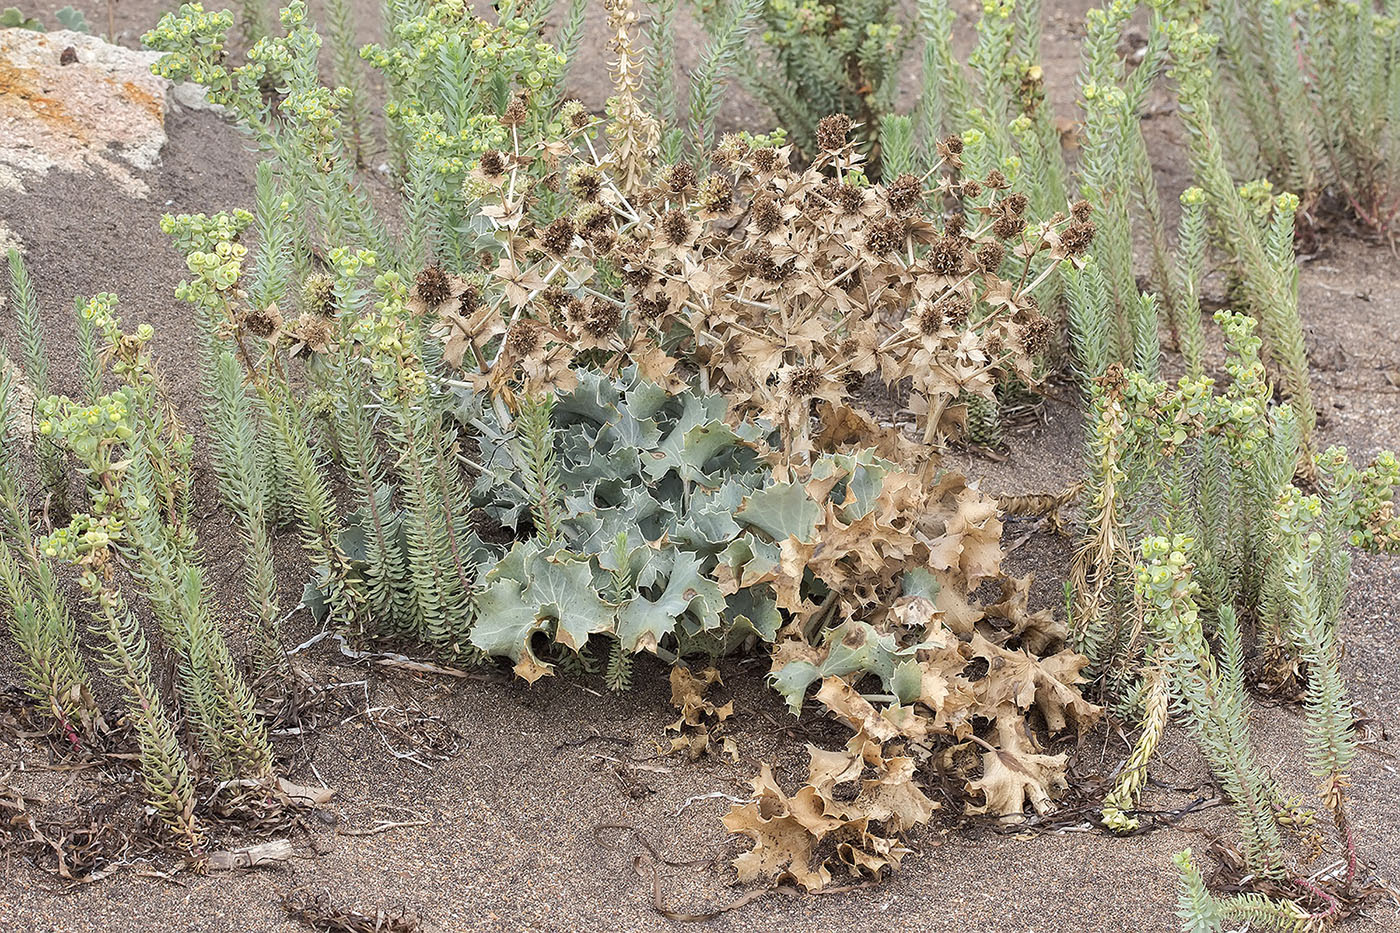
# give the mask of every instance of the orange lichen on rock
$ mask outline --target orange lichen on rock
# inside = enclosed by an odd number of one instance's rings
[[[169,83],[148,71],[157,54],[116,47],[97,38],[75,32],[38,33],[25,30],[0,31],[0,188],[23,190],[25,177],[40,176],[55,168],[78,173],[100,171],[131,195],[145,195],[146,187],[133,171],[154,168],[166,140],[164,121]],[[64,50],[72,48],[77,59],[62,65]]]

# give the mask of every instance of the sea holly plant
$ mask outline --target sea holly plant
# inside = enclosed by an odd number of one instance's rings
[[[962,185],[953,172],[931,184],[909,173],[884,186],[865,183],[849,117],[834,115],[821,123],[822,157],[801,173],[788,167],[789,151],[728,136],[717,149],[717,170],[702,178],[685,162],[656,170],[648,186],[626,190],[633,171],[595,154],[585,121],[570,138],[573,158],[557,172],[572,201],[556,212],[545,212],[550,179],[533,184],[510,168],[548,158],[554,143],[485,154],[476,171],[484,210],[503,249],[495,269],[479,284],[459,285],[470,301],[440,307],[445,359],[468,370],[473,387],[498,399],[573,387],[575,361],[614,370],[631,362],[657,383],[675,385],[680,362],[701,368],[703,384],[730,397],[732,417],[767,420],[779,427],[776,448],[789,463],[803,464],[833,438],[883,436],[890,451],[909,442],[881,428],[856,399],[869,377],[892,387],[910,378],[906,406],[930,447],[958,432],[968,396],[989,397],[1003,375],[1033,380],[1033,361],[1046,350],[1052,328],[1033,294],[1060,258],[1079,256],[1094,238],[1092,224],[1077,218],[1033,225],[1024,218],[1028,201],[993,174],[986,204],[942,222],[934,205]],[[742,238],[729,230],[746,217]]]

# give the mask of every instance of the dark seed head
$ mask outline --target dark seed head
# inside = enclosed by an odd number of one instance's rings
[[[662,186],[671,193],[678,194],[688,191],[697,183],[697,176],[693,167],[687,163],[677,163],[664,170],[662,177]]]
[[[964,250],[962,240],[955,236],[944,236],[935,240],[930,248],[928,256],[929,269],[937,275],[954,276],[961,273],[963,266]]]
[[[846,145],[852,125],[852,121],[850,117],[844,114],[834,114],[821,119],[817,124],[815,131],[816,142],[820,149],[829,152],[838,151]]]
[[[989,240],[981,244],[975,252],[975,262],[982,271],[989,274],[994,274],[1000,267],[1005,257],[1006,251],[1004,246],[997,242]]]
[[[889,186],[886,193],[887,202],[892,210],[898,214],[909,214],[923,207],[923,196],[922,185],[917,177],[911,173],[904,173],[897,177]]]
[[[485,152],[480,157],[479,164],[481,171],[488,176],[493,178],[502,176],[506,170],[506,162],[504,154],[499,150],[492,149]]]
[[[589,165],[573,167],[569,173],[569,191],[580,200],[590,203],[596,201],[600,194],[603,186],[603,178],[596,167]]]
[[[955,330],[962,328],[968,321],[971,310],[971,302],[964,296],[960,294],[953,294],[940,299],[935,306],[941,314],[943,323]]]
[[[699,196],[701,206],[704,210],[715,213],[722,213],[727,211],[732,207],[734,195],[733,185],[725,178],[719,175],[709,175],[700,187]]]
[[[1021,217],[1004,212],[993,224],[992,230],[995,236],[1001,239],[1009,239],[1020,234],[1027,224]]]
[[[867,227],[866,238],[866,247],[872,253],[881,257],[900,248],[904,245],[906,230],[904,221],[897,218],[884,218],[873,222]]]
[[[415,280],[415,291],[418,297],[428,306],[434,308],[446,302],[451,295],[451,283],[439,265],[431,265],[421,270]]]
[[[763,147],[753,151],[752,160],[754,167],[757,171],[765,173],[776,171],[780,166],[780,160],[777,150],[772,147]]]
[[[1072,256],[1080,255],[1086,251],[1092,243],[1096,233],[1096,225],[1091,219],[1080,222],[1072,223],[1063,230],[1060,236],[1061,245],[1067,255]]]
[[[282,326],[282,317],[275,305],[271,305],[266,308],[250,310],[246,314],[243,321],[244,327],[249,333],[256,337],[265,339],[272,336]]]
[[[547,252],[557,256],[562,255],[570,250],[575,232],[573,223],[570,219],[561,217],[551,222],[540,234],[540,244]]]
[[[821,373],[816,367],[808,365],[797,368],[792,372],[789,378],[789,387],[792,395],[799,398],[806,398],[811,396],[817,391],[821,384]]]
[[[528,116],[528,106],[525,96],[517,93],[511,100],[500,119],[501,124],[508,126],[517,126],[525,122]]]
[[[530,318],[521,318],[511,325],[506,340],[510,351],[518,356],[526,356],[535,351],[540,345],[542,333],[542,325]]]
[[[753,200],[751,207],[751,215],[755,226],[760,233],[767,234],[778,228],[782,223],[782,213],[775,198],[769,195],[760,195]]]
[[[693,223],[688,214],[679,209],[672,209],[663,216],[661,223],[661,230],[665,239],[674,246],[682,246],[689,238],[693,229]]]
[[[600,339],[615,333],[620,322],[620,312],[617,306],[611,302],[596,298],[591,304],[582,322],[583,329],[593,337]]]
[[[1053,332],[1053,325],[1050,319],[1042,314],[1037,313],[1023,325],[1020,335],[1020,340],[1023,350],[1030,356],[1036,356],[1042,353],[1049,347],[1051,336]]]

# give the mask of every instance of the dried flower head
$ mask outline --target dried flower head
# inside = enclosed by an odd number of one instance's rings
[[[463,315],[469,315],[480,309],[482,302],[482,292],[479,286],[471,281],[464,282],[461,293],[458,297],[458,312]]]
[[[750,145],[741,134],[729,133],[722,136],[714,152],[715,161],[721,164],[730,164],[743,159],[750,152]]]
[[[536,300],[544,317],[551,318],[561,318],[565,316],[567,307],[573,297],[561,287],[556,285],[551,285],[539,293]]]
[[[504,175],[507,169],[506,157],[500,150],[490,149],[481,154],[478,164],[481,172],[488,177],[497,178]]]
[[[592,115],[587,111],[582,102],[576,99],[571,99],[563,103],[560,112],[565,124],[574,130],[580,130],[586,128],[592,121]]]
[[[1009,181],[1001,171],[993,168],[987,175],[984,181],[984,186],[996,190],[1003,189],[1009,187]]]
[[[697,183],[698,179],[694,168],[689,163],[677,163],[664,169],[661,174],[660,185],[667,192],[673,194],[682,194],[692,190]]]
[[[865,204],[865,194],[863,190],[855,185],[829,180],[821,186],[820,193],[822,198],[838,215],[851,216],[859,213]]]
[[[922,335],[931,337],[937,335],[943,327],[945,319],[944,308],[942,304],[932,304],[924,302],[916,306],[914,310],[914,321],[917,331]]]
[[[1003,240],[1012,238],[1020,234],[1027,227],[1024,219],[1014,214],[1007,212],[997,217],[992,226],[992,231],[995,236]]]
[[[1091,219],[1070,224],[1061,231],[1060,238],[1060,244],[1067,256],[1078,256],[1087,251],[1096,234],[1096,225]]]
[[[447,275],[438,264],[425,267],[416,275],[414,287],[415,296],[427,307],[435,308],[443,304],[452,296],[452,284]]]
[[[960,234],[965,230],[967,219],[965,213],[959,212],[949,216],[945,222],[945,233],[950,236],[955,236]]]
[[[668,210],[663,216],[660,225],[661,231],[666,241],[675,246],[682,246],[689,240],[694,229],[694,225],[690,216],[685,211],[678,209]]]
[[[1029,198],[1024,194],[1020,192],[1016,192],[1008,195],[1002,202],[1002,205],[1007,212],[1017,216],[1023,215],[1029,205]]]
[[[586,204],[575,215],[574,222],[577,233],[585,239],[592,239],[602,232],[612,230],[612,211],[600,204]]]
[[[719,175],[710,175],[702,183],[699,190],[699,199],[701,207],[704,211],[717,214],[727,212],[733,206],[734,188],[729,180]]]
[[[764,194],[754,198],[750,209],[752,221],[755,227],[760,233],[767,234],[777,229],[783,223],[782,212],[775,198],[770,195]]]
[[[1022,348],[1028,356],[1037,356],[1044,352],[1049,346],[1054,329],[1053,324],[1049,318],[1039,313],[1034,313],[1027,322],[1022,325],[1019,336]]]
[[[772,283],[779,283],[788,277],[793,270],[790,264],[780,263],[774,258],[772,249],[766,244],[761,244],[748,250],[744,255],[745,261],[752,267],[754,274],[765,281]]]
[[[324,273],[311,273],[303,282],[301,293],[301,306],[304,311],[328,318],[334,317],[336,312],[333,277]]]
[[[663,296],[652,298],[638,296],[634,302],[636,309],[641,316],[650,321],[655,321],[670,310],[670,302]]]
[[[521,357],[529,355],[540,347],[543,327],[540,323],[530,318],[520,318],[511,325],[506,337],[507,348],[512,353]]]
[[[923,192],[922,185],[918,177],[911,173],[902,173],[888,187],[886,194],[886,200],[891,210],[898,214],[908,214],[923,208]]]
[[[876,220],[869,224],[866,231],[865,245],[869,252],[877,256],[882,256],[899,249],[903,247],[906,234],[906,225],[902,219],[890,217]]]
[[[982,243],[977,249],[974,255],[974,261],[979,269],[986,274],[995,274],[1004,260],[1007,250],[998,242],[989,240]]]
[[[1070,208],[1073,219],[1077,222],[1082,223],[1089,220],[1093,211],[1092,205],[1089,201],[1081,199],[1073,203]]]
[[[275,303],[264,308],[248,310],[243,316],[242,325],[247,332],[257,338],[266,339],[273,338],[281,329],[283,322],[283,318]]]
[[[334,335],[334,328],[326,318],[304,312],[298,319],[293,330],[293,335],[301,346],[295,349],[305,349],[318,354],[327,352],[330,348]]]
[[[518,92],[512,98],[499,119],[501,124],[507,126],[518,126],[524,123],[528,117],[528,105],[526,97]]]
[[[540,234],[540,244],[545,251],[556,256],[561,256],[569,251],[572,245],[575,233],[574,224],[570,219],[561,217],[548,224]]]
[[[964,147],[964,142],[961,136],[956,134],[951,134],[942,141],[942,147],[952,154],[957,155],[962,154]]]
[[[959,293],[951,293],[941,298],[935,305],[941,315],[943,323],[953,330],[959,330],[967,324],[972,308],[970,300]]]
[[[930,247],[927,258],[930,271],[937,275],[955,276],[961,273],[963,267],[964,253],[963,243],[960,237],[952,236],[943,236],[934,240]]]
[[[839,151],[847,144],[850,131],[853,125],[850,117],[844,114],[838,113],[826,117],[818,121],[815,130],[815,138],[818,146],[821,150],[829,152]]]
[[[587,202],[593,202],[597,200],[603,188],[603,178],[601,173],[594,165],[577,165],[570,168],[568,174],[568,185],[570,193],[580,200]]]
[[[781,160],[777,149],[770,147],[763,147],[752,151],[752,162],[755,169],[762,173],[769,173],[777,171],[781,166]]]
[[[792,367],[788,375],[786,383],[788,391],[793,398],[802,399],[809,398],[815,394],[822,385],[822,373],[817,367],[810,365]]]
[[[962,196],[968,199],[977,199],[981,194],[983,189],[981,183],[973,179],[966,179],[961,186],[961,192]]]
[[[621,319],[620,309],[610,301],[595,298],[589,305],[581,323],[583,330],[590,336],[596,339],[602,339],[616,333]]]

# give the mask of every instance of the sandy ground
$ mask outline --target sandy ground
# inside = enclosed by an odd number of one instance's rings
[[[167,880],[142,876],[139,862],[111,881],[69,888],[30,866],[35,850],[0,850],[0,931],[304,930],[279,907],[278,892],[301,886],[358,910],[411,907],[431,930],[655,930],[681,926],[655,913],[651,875],[633,871],[646,849],[628,832],[598,826],[625,823],[667,859],[710,864],[660,869],[660,895],[671,910],[705,912],[740,896],[726,862],[742,848],[717,822],[729,803],[706,794],[743,795],[759,760],[800,767],[805,743],[838,743],[840,734],[813,714],[796,721],[761,683],[762,661],[725,664],[726,694],[736,701],[740,761],[687,763],[657,756],[671,713],[661,667],[639,667],[636,689],[622,697],[603,694],[598,684],[549,679],[532,687],[504,678],[450,682],[352,665],[323,643],[306,660],[348,708],[393,707],[401,718],[437,722],[451,757],[421,765],[391,755],[392,732],[329,710],[317,735],[278,740],[290,778],[337,788],[337,798],[292,835],[298,854],[282,868]],[[1170,812],[1196,804],[1201,810],[1175,825],[1126,839],[1108,838],[1083,821],[1050,833],[1008,834],[994,824],[961,820],[951,803],[914,840],[903,870],[883,886],[826,897],[773,896],[703,924],[713,930],[1158,931],[1174,929],[1175,876],[1169,855],[1188,845],[1201,852],[1228,823],[1187,736],[1172,729],[1146,805]],[[23,198],[0,192],[0,219],[24,241],[44,306],[59,390],[75,370],[69,311],[74,296],[109,290],[122,294],[127,319],[156,325],[156,347],[184,415],[199,421],[192,372],[195,330],[170,292],[184,270],[156,226],[163,212],[211,211],[249,203],[253,161],[237,134],[210,114],[174,113],[168,119],[169,144],[146,201],[126,200],[95,179],[56,174]],[[1392,337],[1400,320],[1400,265],[1390,251],[1337,233],[1302,268],[1304,314],[1313,347],[1323,441],[1346,444],[1361,459],[1395,442],[1400,419],[1400,353]],[[1344,618],[1349,684],[1379,736],[1396,730],[1400,558],[1358,556]],[[967,455],[949,459],[996,493],[1061,489],[1079,470],[1079,422],[1072,405],[1050,402],[1043,420],[1012,436],[1005,463]],[[1400,877],[1400,788],[1391,741],[1380,740],[1355,764],[1354,817],[1363,856],[1388,880]],[[0,749],[0,775],[14,767],[11,784],[54,806],[99,806],[121,771],[46,771],[47,748],[23,738]],[[1007,539],[1026,541],[1011,557],[1013,571],[1036,570],[1039,605],[1058,606],[1069,543],[1013,520]],[[1275,707],[1255,711],[1256,740],[1285,787],[1305,792],[1298,713]],[[1073,0],[1048,11],[1046,73],[1062,113],[1070,100],[1077,53],[1071,41],[1087,4]],[[1165,115],[1148,125],[1168,203],[1185,182],[1180,128]],[[591,108],[606,96],[600,10],[571,83]],[[1111,771],[1126,750],[1121,738],[1098,734],[1075,748],[1076,772],[1089,784]],[[133,44],[163,6],[146,0],[124,0],[113,9],[119,40]],[[1346,927],[1358,931],[1400,930],[1400,912],[1381,904]],[[765,120],[762,108],[736,92],[722,115],[728,125]],[[237,566],[212,560],[216,584],[237,595]],[[201,531],[206,544],[226,537],[228,519],[211,514]],[[348,835],[385,821],[423,823],[368,836]],[[102,29],[107,8],[82,0],[74,4]],[[0,684],[14,683],[14,669],[0,648]],[[310,636],[310,620],[296,618],[288,638]],[[374,21],[373,5],[356,2],[362,21]],[[300,590],[294,561],[285,592]],[[0,339],[13,339],[5,316]]]

